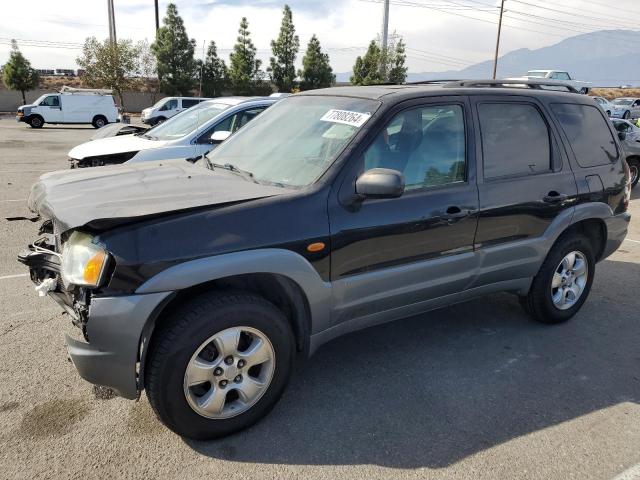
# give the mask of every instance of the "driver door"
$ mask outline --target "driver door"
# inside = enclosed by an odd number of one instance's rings
[[[39,107],[43,109],[42,115],[47,123],[62,123],[64,120],[60,96],[58,95],[49,95],[42,100]]]
[[[360,317],[374,316],[388,319],[420,311],[425,302],[462,291],[468,284],[475,264],[473,246],[477,223],[478,193],[475,177],[475,159],[471,121],[467,99],[463,97],[447,97],[447,99],[415,102],[392,115],[384,124],[371,143],[351,161],[356,163],[341,187],[338,200],[330,209],[330,223],[332,239],[331,274],[336,301],[334,321],[338,323]],[[400,171],[405,177],[405,193],[399,198],[377,199],[368,198],[351,204],[343,199],[354,198],[356,177],[370,168],[387,168]]]

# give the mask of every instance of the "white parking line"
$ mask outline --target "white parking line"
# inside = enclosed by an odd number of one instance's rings
[[[626,241],[640,244],[640,240],[629,239],[627,238],[624,240]]]
[[[0,200],[0,203],[7,202],[25,202],[28,200],[24,199],[10,199],[8,200]]]
[[[16,171],[4,170],[0,171],[0,173],[28,173],[45,172],[49,172],[52,170],[45,170],[35,169],[33,170],[24,170]]]
[[[640,464],[636,464],[623,472],[616,476],[613,480],[636,480],[640,479]]]
[[[0,276],[0,280],[10,279],[23,277],[27,277],[30,275],[26,273],[24,274],[16,274],[12,275]]]

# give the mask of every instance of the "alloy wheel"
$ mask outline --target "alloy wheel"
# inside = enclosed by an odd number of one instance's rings
[[[565,310],[573,307],[582,295],[587,284],[588,274],[588,262],[586,257],[581,251],[572,251],[565,256],[559,264],[555,271],[551,284],[551,295],[553,303],[559,310]]]
[[[189,405],[199,415],[213,419],[225,419],[244,413],[257,403],[267,390],[274,374],[275,366],[275,351],[267,336],[257,329],[250,327],[233,327],[221,331],[210,337],[197,348],[186,368],[184,378],[184,394]]]

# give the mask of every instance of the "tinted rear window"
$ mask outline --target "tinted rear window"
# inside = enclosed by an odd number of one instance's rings
[[[552,109],[560,123],[568,139],[579,165],[584,168],[608,164],[617,159],[618,153],[614,138],[611,133],[607,122],[598,108],[594,106],[570,104],[552,104]]]
[[[549,171],[551,167],[551,155],[550,140],[548,128],[538,109],[534,106],[529,104],[507,103],[484,103],[478,105],[481,131],[484,168],[484,175],[486,179],[498,177],[517,175],[530,175]]]
[[[182,103],[183,108],[189,108],[199,103],[199,100],[195,99],[184,99],[183,98]]]

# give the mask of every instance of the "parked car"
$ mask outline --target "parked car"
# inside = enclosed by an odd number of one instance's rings
[[[594,101],[600,105],[609,117],[611,114],[613,110],[613,104],[603,97],[595,96],[597,97],[593,97]]]
[[[192,97],[165,97],[152,106],[142,110],[141,115],[141,122],[153,126],[163,122],[179,113],[200,103],[207,100],[212,100],[208,98]]]
[[[25,122],[33,128],[41,128],[45,123],[58,124],[80,124],[84,123],[91,124],[96,128],[100,128],[106,125],[117,121],[118,113],[116,105],[110,90],[92,89],[84,89],[63,87],[59,93],[45,94],[41,96],[32,104],[19,107],[16,118],[17,122]]]
[[[115,123],[106,125],[98,129],[95,134],[91,136],[90,140],[94,140],[124,135],[137,134],[141,134],[145,132],[150,129],[147,127],[143,127],[135,125],[122,123]]]
[[[134,162],[182,158],[187,159],[195,159],[210,151],[229,136],[278,100],[277,98],[259,97],[222,97],[203,102],[177,115],[166,122],[138,135],[125,135],[86,142],[73,148],[68,154],[72,168],[99,166],[123,163],[129,161]]]
[[[542,70],[530,70],[523,76],[515,79],[535,80],[538,79],[545,79],[560,82],[570,86],[582,94],[587,94],[590,89],[591,83],[572,79],[568,72],[559,70],[548,70],[544,69]]]
[[[611,115],[612,118],[635,119],[640,117],[640,98],[630,97],[624,97],[620,98],[617,98],[612,101],[613,109]]]
[[[446,84],[343,87],[311,91],[283,99],[205,158],[207,169],[182,161],[145,162],[98,169],[53,172],[42,176],[32,189],[28,206],[44,220],[34,243],[20,255],[41,295],[47,292],[62,305],[78,328],[76,337],[66,336],[68,352],[82,378],[111,388],[125,398],[136,399],[144,388],[157,416],[175,433],[204,440],[238,431],[266,415],[283,392],[296,362],[330,340],[349,332],[504,290],[518,295],[526,312],[537,321],[554,325],[571,319],[586,302],[598,263],[620,247],[629,227],[629,173],[613,125],[589,97],[546,90],[502,87],[495,81],[459,81]]]
[[[613,119],[612,121],[621,141],[630,170],[631,186],[634,187],[637,185],[640,178],[640,128],[634,124],[626,120],[618,119]]]

